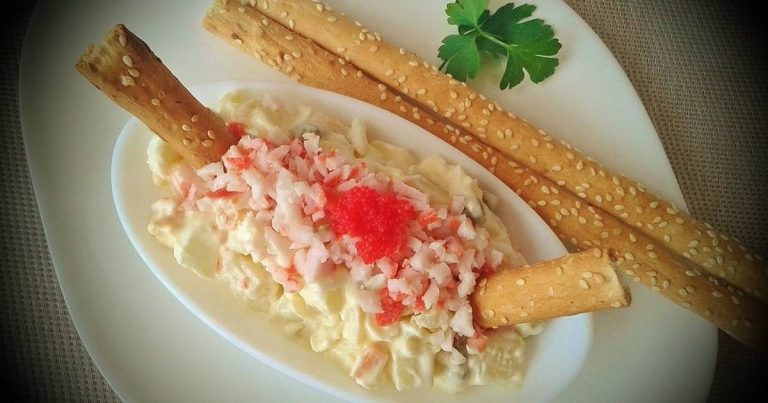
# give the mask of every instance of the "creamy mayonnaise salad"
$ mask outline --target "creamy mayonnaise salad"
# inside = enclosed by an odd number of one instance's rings
[[[172,249],[177,263],[204,278],[222,281],[253,308],[266,313],[276,328],[340,365],[361,386],[369,389],[390,381],[399,391],[429,385],[454,394],[470,386],[497,383],[515,387],[523,381],[525,338],[543,331],[541,322],[495,330],[483,329],[474,323],[469,297],[478,282],[501,266],[516,267],[526,263],[512,246],[505,226],[492,211],[494,196],[480,190],[476,181],[461,168],[436,155],[419,161],[406,149],[368,138],[364,123],[354,119],[348,126],[309,107],[287,105],[271,95],[256,96],[237,91],[224,95],[218,111],[232,133],[241,138],[220,160],[195,171],[161,139],[154,137],[148,147],[148,162],[155,184],[168,192],[153,204],[148,230],[164,245]]]

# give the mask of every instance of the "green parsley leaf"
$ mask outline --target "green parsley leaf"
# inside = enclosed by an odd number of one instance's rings
[[[500,89],[511,88],[523,81],[526,73],[532,82],[539,83],[553,74],[559,62],[555,56],[561,48],[561,44],[555,37],[554,30],[541,19],[531,19],[536,7],[527,3],[517,6],[512,3],[504,5],[493,13],[486,9],[488,0],[457,0],[446,7],[449,23],[458,27],[458,35],[450,35],[443,40],[443,45],[439,48],[438,55],[444,62],[441,67],[455,78],[464,81],[476,77],[480,68],[480,52],[496,57],[502,57],[507,61],[500,83]]]
[[[480,56],[476,42],[478,33],[464,35],[451,35],[443,39],[443,44],[439,49],[438,56],[445,61],[444,65],[448,73],[458,80],[464,81],[476,77],[480,66]]]
[[[462,26],[463,25],[476,27],[481,16],[487,9],[488,0],[456,0],[456,3],[448,4],[446,8],[446,13],[448,16],[448,23],[452,25]]]

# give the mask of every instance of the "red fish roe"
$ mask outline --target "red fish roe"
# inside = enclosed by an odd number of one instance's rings
[[[356,247],[358,253],[364,263],[371,263],[385,256],[391,256],[399,253],[406,243],[406,232],[408,222],[417,216],[409,202],[397,198],[393,192],[379,192],[369,187],[363,186],[357,186],[344,193],[331,198],[325,210],[332,228],[337,236],[348,235],[359,238]]]

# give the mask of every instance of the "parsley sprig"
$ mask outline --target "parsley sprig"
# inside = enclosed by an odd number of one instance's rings
[[[458,80],[465,81],[476,77],[481,67],[481,52],[496,58],[505,57],[506,65],[500,83],[500,89],[512,88],[523,81],[526,71],[532,82],[539,83],[553,74],[559,60],[555,56],[562,46],[554,34],[554,30],[541,19],[530,19],[536,7],[527,3],[517,6],[512,3],[506,4],[492,14],[487,8],[489,0],[457,0],[447,6],[448,23],[458,27],[458,34],[444,37],[437,56],[445,62],[439,67]]]

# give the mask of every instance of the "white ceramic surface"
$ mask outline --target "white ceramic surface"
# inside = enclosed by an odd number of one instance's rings
[[[119,1],[97,0],[62,2],[42,0],[31,22],[22,57],[20,92],[23,131],[36,195],[58,279],[73,320],[88,351],[116,392],[127,401],[214,401],[277,400],[332,401],[337,400],[264,365],[221,338],[185,309],[154,277],[134,251],[121,228],[111,200],[110,159],[118,133],[129,116],[106,99],[74,71],[73,64],[88,44],[100,40],[113,24],[121,21],[145,40],[183,82],[190,85],[223,80],[287,80],[276,72],[229,47],[199,27],[209,1]],[[649,189],[684,207],[682,196],[651,122],[630,83],[608,50],[590,28],[560,0],[537,0],[537,14],[553,25],[564,46],[556,74],[541,85],[526,84],[503,93],[495,89],[495,82],[486,76],[473,83],[479,90],[554,135],[573,144],[609,167],[646,183]],[[716,354],[716,328],[632,282],[633,306],[625,310],[595,314],[595,342],[581,375],[556,401],[688,402],[705,400],[713,374]],[[444,1],[391,0],[386,2],[339,0],[330,2],[392,41],[435,61],[440,39],[450,31],[443,13]]]
[[[117,141],[112,163],[112,189],[118,216],[131,242],[147,265],[163,284],[192,312],[215,331],[247,353],[291,376],[337,396],[350,400],[364,399],[447,402],[472,400],[493,401],[502,397],[519,402],[546,402],[558,395],[572,382],[582,367],[587,356],[592,338],[592,314],[587,314],[548,321],[545,334],[529,339],[529,351],[527,357],[528,375],[521,389],[513,394],[500,387],[473,388],[462,394],[448,395],[430,388],[398,393],[392,386],[368,392],[356,385],[341,368],[335,367],[324,358],[283,335],[269,324],[265,316],[243,308],[243,303],[232,296],[226,287],[211,281],[206,281],[175,263],[172,250],[162,247],[146,229],[150,204],[163,194],[153,185],[151,174],[145,162],[147,145],[151,132],[134,118],[124,127]],[[282,102],[306,105],[348,122],[354,117],[362,119],[368,128],[369,138],[411,148],[421,159],[432,154],[442,155],[450,161],[461,165],[487,189],[500,198],[499,213],[511,232],[512,244],[532,263],[561,256],[567,252],[554,233],[529,206],[490,173],[452,147],[407,121],[368,104],[336,94],[293,84],[262,82],[228,82],[192,87],[192,92],[203,103],[214,109],[224,93],[236,89],[255,96],[266,93],[276,95]]]

